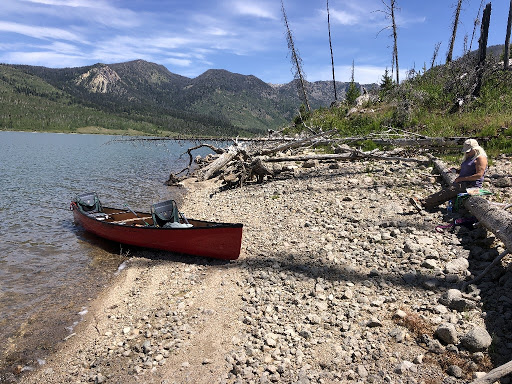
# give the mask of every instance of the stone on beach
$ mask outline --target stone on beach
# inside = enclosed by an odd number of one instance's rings
[[[319,162],[306,169],[290,163],[294,175],[257,185],[248,183],[242,188],[218,192],[218,181],[186,184],[190,189],[183,211],[190,217],[226,222],[244,222],[244,234],[240,260],[226,263],[207,259],[142,251],[131,259],[83,326],[85,331],[67,342],[70,346],[48,363],[52,371],[40,370],[21,384],[45,382],[86,382],[102,375],[106,382],[288,383],[405,382],[441,382],[463,384],[459,363],[440,365],[455,353],[479,370],[492,340],[484,326],[493,313],[482,314],[480,285],[468,294],[456,289],[469,272],[467,262],[474,263],[455,234],[434,232],[434,224],[443,220],[442,212],[411,215],[408,200],[412,187],[423,192],[431,187],[418,174],[429,170],[401,162],[373,162],[359,161],[334,167]],[[480,362],[464,351],[484,351]],[[506,296],[498,302],[505,309],[509,302]],[[512,341],[503,335],[504,346]],[[404,175],[410,176],[404,188]],[[506,279],[499,283],[508,288]]]

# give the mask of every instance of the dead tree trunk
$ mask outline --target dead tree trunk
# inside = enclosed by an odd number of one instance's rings
[[[227,151],[214,161],[202,170],[198,178],[201,181],[207,180],[211,178],[216,172],[220,170],[234,158],[239,154],[235,151]]]
[[[483,198],[477,197],[471,197],[465,202],[465,206],[478,220],[480,224],[481,224],[489,230],[494,233],[494,235],[504,243],[506,248],[512,251],[512,214],[495,205],[491,205],[489,201]]]
[[[307,145],[309,143],[313,142],[318,138],[332,134],[336,132],[336,130],[332,130],[314,135],[301,140],[285,144],[284,145],[269,149],[265,149],[257,152],[253,154],[255,156],[268,155],[288,150],[289,149],[296,148]]]
[[[475,88],[473,92],[473,96],[479,97],[482,83],[482,79],[485,65],[488,36],[488,33],[490,21],[491,11],[491,3],[488,3],[485,8],[483,13],[481,31],[481,35],[479,41],[479,59],[476,72],[477,72],[477,80]]]
[[[495,382],[501,378],[511,373],[512,371],[512,361],[511,361],[494,369],[489,372],[484,376],[478,379],[470,383],[472,384],[491,384]]]
[[[471,52],[474,39],[478,25],[480,25],[480,13],[483,6],[484,0],[481,0],[478,12],[476,17],[474,21],[474,27],[473,29],[471,41],[469,47],[469,51],[467,52]]]
[[[329,5],[329,1],[327,0],[327,7],[328,27],[329,43],[330,47],[331,59],[332,68],[333,84],[335,101],[337,101],[337,94],[336,87],[335,74],[334,63],[332,46],[331,37],[330,18]]]
[[[429,161],[420,159],[391,156],[378,155],[370,153],[366,153],[352,148],[347,148],[345,154],[326,154],[310,155],[300,156],[278,157],[267,158],[263,160],[266,162],[291,162],[300,161],[302,162],[312,160],[352,160],[371,159],[393,161],[413,162],[420,163],[426,163]]]
[[[286,13],[284,6],[283,0],[281,0],[281,8],[283,16],[284,23],[286,28],[286,35],[289,51],[290,49],[292,64],[295,70],[294,76],[298,84],[298,89],[299,97],[303,102],[309,113],[311,110],[307,95],[305,78],[302,67],[302,61],[295,47],[291,30],[290,29]]]
[[[395,18],[396,4],[396,0],[390,0],[390,6],[384,1],[386,0],[381,0],[381,1],[385,8],[384,10],[377,10],[385,14],[385,17],[391,19],[391,26],[387,26],[380,31],[385,30],[391,28],[392,30],[393,42],[394,42],[393,46],[392,63],[392,75],[395,68],[396,68],[396,83],[399,84],[399,72],[398,59],[397,36],[397,26]]]
[[[510,2],[508,18],[506,34],[505,46],[504,59],[504,70],[508,70],[509,66],[510,46],[510,38],[512,26],[512,0]]]
[[[399,69],[398,58],[397,37],[397,27],[395,19],[395,0],[391,0],[391,9],[392,27],[393,31],[394,47],[394,58],[396,70],[396,83],[399,84]]]
[[[454,16],[454,19],[452,29],[452,36],[451,34],[449,49],[447,54],[446,63],[450,63],[452,60],[452,58],[454,46],[459,20],[460,13],[463,0],[458,0],[458,2]]]
[[[433,54],[431,61],[431,68],[433,68],[435,64],[435,61],[437,57],[439,51],[440,45],[441,47],[441,42],[437,42],[439,43],[436,43]]]

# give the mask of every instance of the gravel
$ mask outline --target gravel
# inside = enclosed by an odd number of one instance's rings
[[[434,227],[450,219],[444,208],[428,213],[417,213],[408,202],[410,195],[431,193],[439,187],[428,175],[433,169],[411,163],[362,161],[333,164],[310,164],[308,169],[290,165],[272,181],[217,193],[220,181],[185,184],[189,190],[183,210],[191,218],[245,223],[241,259],[230,262],[138,250],[109,288],[92,304],[84,321],[75,328],[76,335],[63,342],[61,350],[47,359],[46,363],[21,378],[22,383],[58,382],[83,383],[401,383],[464,383],[491,369],[490,358],[497,364],[510,360],[512,353],[512,272],[505,262],[477,285],[462,293],[462,284],[480,272],[504,247],[482,228],[437,232]],[[511,162],[504,158],[497,160],[487,174],[491,182],[507,172]],[[500,199],[511,198],[509,189],[500,188]]]

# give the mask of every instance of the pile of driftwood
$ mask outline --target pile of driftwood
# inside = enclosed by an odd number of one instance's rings
[[[423,162],[427,160],[410,157],[404,157],[409,152],[417,154],[430,149],[441,151],[451,148],[460,147],[467,138],[463,137],[428,137],[390,127],[387,131],[356,137],[337,137],[337,130],[323,132],[307,127],[310,136],[294,138],[281,136],[277,133],[269,137],[256,139],[239,139],[233,140],[233,144],[227,148],[216,147],[210,144],[200,144],[187,150],[189,158],[188,166],[179,172],[170,174],[167,185],[175,185],[186,178],[194,177],[201,181],[219,177],[224,181],[224,188],[239,187],[254,179],[260,184],[266,177],[273,177],[283,169],[272,165],[279,162],[344,161],[368,159],[381,160],[397,160],[409,162]],[[369,139],[378,145],[399,148],[385,153],[377,150],[365,152],[349,144],[362,142]],[[325,154],[305,154],[307,150],[318,146],[329,147],[333,153]],[[194,158],[192,152],[203,147],[209,148],[214,153],[203,158],[199,156]],[[478,138],[484,143],[491,138]]]
[[[189,158],[188,166],[179,172],[171,174],[167,182],[168,185],[175,185],[185,178],[194,177],[201,181],[217,177],[221,178],[224,183],[224,188],[240,187],[247,182],[254,180],[258,183],[263,182],[266,177],[273,177],[281,171],[272,166],[275,162],[342,161],[369,159],[396,160],[411,162],[423,162],[427,160],[407,157],[398,157],[402,150],[394,150],[390,152],[373,151],[365,152],[342,143],[350,141],[350,138],[338,139],[332,136],[337,132],[333,130],[295,139],[286,138],[280,139],[263,139],[240,142],[236,140],[226,149],[215,147],[209,144],[201,144],[187,150]],[[324,154],[303,154],[307,150],[319,146],[330,146],[334,153]],[[193,157],[192,151],[207,146],[215,153],[204,158]]]

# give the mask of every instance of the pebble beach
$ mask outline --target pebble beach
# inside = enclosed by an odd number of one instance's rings
[[[440,189],[440,181],[430,166],[398,161],[374,161],[332,162],[280,165],[278,176],[261,184],[250,183],[240,188],[219,192],[220,180],[201,182],[190,179],[183,182],[186,193],[181,209],[190,218],[245,224],[240,259],[230,262],[150,251],[135,251],[98,298],[88,305],[83,320],[54,353],[33,371],[20,373],[20,383],[342,383],[467,383],[512,358],[512,269],[509,255],[477,284],[462,290],[463,283],[482,272],[505,248],[490,232],[480,227],[458,227],[439,232],[434,227],[467,214],[463,211],[448,215],[444,205],[432,212],[417,212],[407,201],[413,194],[422,196]],[[511,160],[503,156],[493,162],[487,174],[485,187],[495,193],[488,199],[510,203],[512,199]],[[512,383],[512,379],[504,378],[501,383]]]

